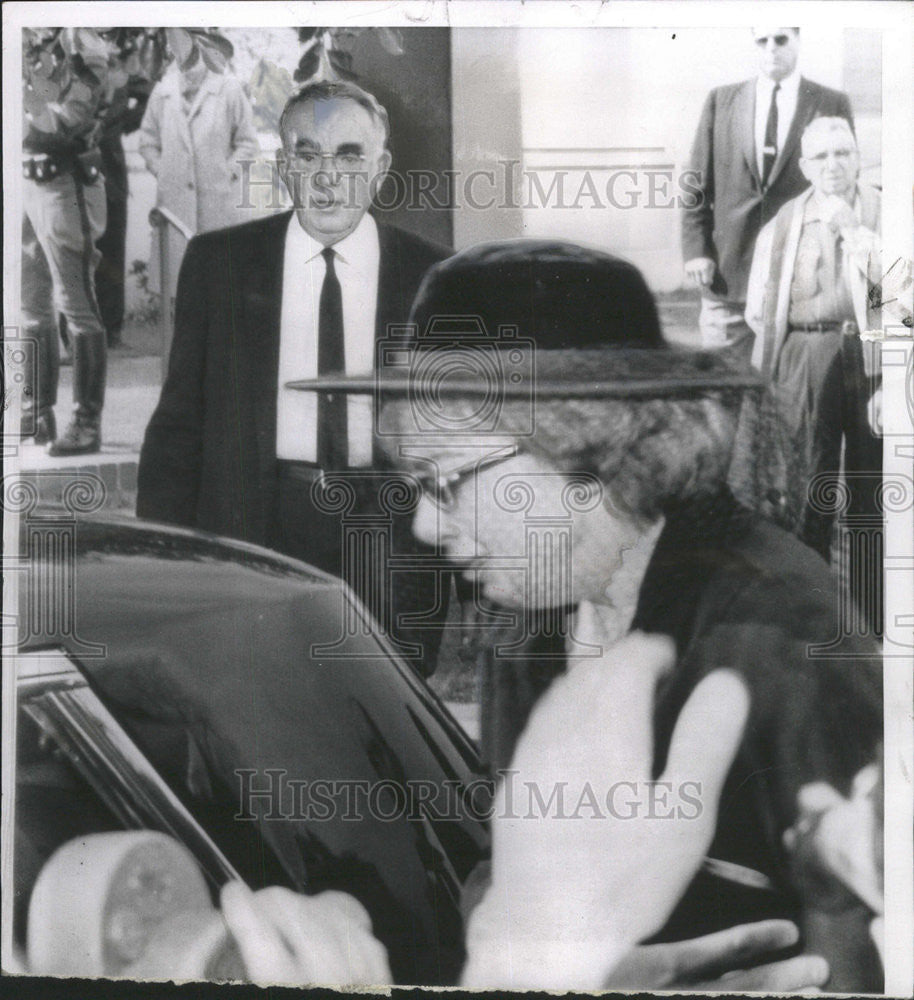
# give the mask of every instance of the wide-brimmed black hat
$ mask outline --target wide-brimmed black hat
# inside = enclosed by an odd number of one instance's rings
[[[539,350],[586,348],[618,345],[660,348],[665,344],[654,299],[638,269],[628,262],[604,252],[565,242],[525,239],[476,245],[434,266],[422,282],[411,311],[410,323],[415,325],[418,345],[435,341],[444,318],[477,315],[483,320],[489,338],[498,342],[511,342],[505,331],[515,329],[519,337],[531,339]]]
[[[632,264],[602,251],[565,242],[522,239],[476,245],[432,267],[421,284],[404,335],[380,342],[375,372],[365,376],[333,374],[287,383],[290,388],[314,391],[403,396],[419,392],[453,396],[489,396],[495,389],[502,398],[575,398],[668,396],[727,389],[744,389],[760,385],[759,376],[734,369],[718,352],[688,350],[670,345],[663,337],[654,300],[640,272]]]

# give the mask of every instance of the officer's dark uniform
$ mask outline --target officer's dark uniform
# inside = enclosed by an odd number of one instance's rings
[[[95,138],[107,91],[108,61],[106,44],[95,31],[79,27],[24,33],[24,208],[22,238],[22,334],[35,342],[25,408],[23,432],[40,442],[51,441],[51,454],[80,454],[99,450],[106,367],[106,338],[94,291],[94,274],[99,257],[95,244],[106,225],[105,185]],[[72,341],[74,417],[64,434],[56,440],[54,415],[59,369],[59,350],[56,312],[64,314]]]

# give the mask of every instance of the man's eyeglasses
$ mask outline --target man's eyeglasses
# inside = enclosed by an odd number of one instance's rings
[[[775,45],[779,47],[785,46],[790,41],[790,36],[786,34],[778,34],[771,36],[760,36],[755,39],[756,44],[761,48],[763,48],[767,46],[769,40],[774,41]]]
[[[517,448],[513,446],[496,453],[467,463],[445,473],[437,474],[431,471],[411,473],[418,482],[424,496],[438,508],[445,511],[453,509],[456,504],[456,493],[461,484],[479,471],[508,461],[518,453]]]
[[[353,152],[345,152],[333,153],[314,150],[308,150],[292,154],[289,158],[290,166],[295,170],[305,173],[314,173],[320,170],[325,160],[330,160],[335,172],[343,174],[357,173],[361,170],[366,159],[366,155]]]

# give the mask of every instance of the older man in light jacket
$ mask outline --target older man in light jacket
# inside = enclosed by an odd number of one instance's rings
[[[877,500],[881,478],[881,441],[875,428],[872,401],[880,382],[878,344],[862,342],[860,332],[881,328],[877,299],[869,293],[878,285],[880,193],[858,182],[860,160],[853,132],[845,119],[824,117],[813,120],[803,134],[800,167],[812,186],[786,204],[759,235],[749,280],[746,319],[756,335],[752,363],[769,376],[782,420],[795,447],[803,491],[799,530],[804,541],[829,559],[835,512],[835,489],[844,442],[844,473],[850,514],[871,519],[881,533],[881,511]],[[851,567],[854,594],[871,625],[878,627],[880,601],[874,590],[881,574],[874,565],[871,572]]]

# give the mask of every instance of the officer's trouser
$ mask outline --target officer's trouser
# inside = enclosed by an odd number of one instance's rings
[[[24,178],[24,208],[22,238],[22,335],[33,342],[34,348],[27,351],[26,372],[26,405],[40,412],[56,403],[59,363],[57,312],[64,314],[73,343],[74,363],[73,392],[76,418],[87,423],[98,423],[104,400],[106,364],[106,337],[95,296],[94,273],[100,256],[94,244],[106,227],[105,183],[100,179],[90,186],[77,181],[70,173],[42,183]]]

